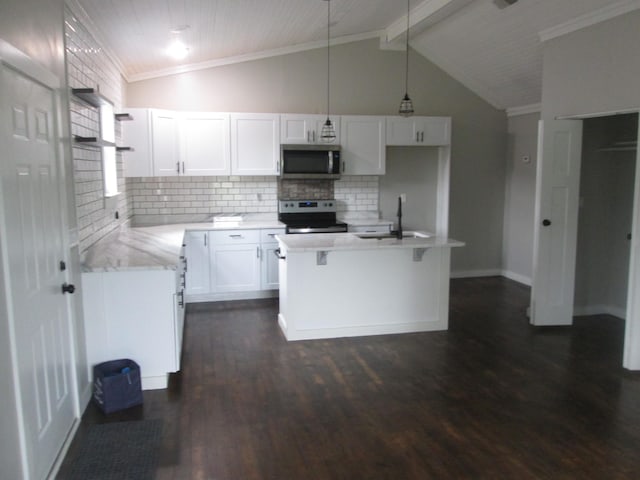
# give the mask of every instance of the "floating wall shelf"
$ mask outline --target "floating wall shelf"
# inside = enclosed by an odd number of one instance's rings
[[[116,113],[115,116],[115,120],[118,121],[129,121],[134,119],[132,115],[128,113]]]
[[[74,138],[75,143],[80,144],[85,146],[96,147],[116,147],[115,143],[102,140],[96,137],[84,137],[75,135]]]
[[[98,108],[102,105],[109,105],[113,106],[113,103],[99,93],[96,89],[90,88],[72,88],[72,94],[76,97],[82,100],[89,105]]]

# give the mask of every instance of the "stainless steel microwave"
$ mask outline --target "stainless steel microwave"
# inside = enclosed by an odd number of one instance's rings
[[[324,179],[339,178],[342,168],[340,146],[336,145],[295,145],[285,144],[281,146],[281,161],[280,170],[282,178]]]

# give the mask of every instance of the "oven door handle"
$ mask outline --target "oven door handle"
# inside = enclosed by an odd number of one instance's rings
[[[286,256],[282,256],[281,254],[281,250],[282,249],[278,248],[274,250],[273,251],[274,255],[280,260],[285,260],[286,258]]]

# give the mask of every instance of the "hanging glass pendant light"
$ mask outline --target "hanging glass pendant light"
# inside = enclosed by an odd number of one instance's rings
[[[334,126],[330,119],[329,113],[330,111],[330,0],[325,0],[327,3],[327,118],[321,130],[320,137],[322,141],[327,143],[334,142],[336,138],[336,134]]]
[[[410,0],[407,0],[407,17],[406,40],[405,76],[405,94],[401,102],[399,110],[399,115],[404,117],[408,117],[412,116],[414,112],[413,104],[408,94],[409,63],[409,32],[410,24],[409,20],[410,8]]]

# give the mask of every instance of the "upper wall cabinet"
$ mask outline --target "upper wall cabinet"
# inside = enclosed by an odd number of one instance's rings
[[[133,116],[131,120],[122,123],[122,132],[123,142],[132,148],[124,160],[124,177],[146,177],[153,176],[153,168],[151,138],[150,134],[151,114],[149,109],[139,108],[127,108],[127,111]]]
[[[180,156],[182,175],[198,175],[202,176],[213,175],[230,175],[230,139],[229,114],[221,113],[183,112],[181,116],[180,127]]]
[[[324,143],[320,137],[323,125],[326,123],[327,115],[284,114],[280,116],[280,124],[281,130],[280,143],[285,144],[319,144]],[[340,123],[341,118],[338,116],[334,116],[330,119],[333,123],[336,133],[336,140],[330,143],[334,144],[340,144]]]
[[[179,151],[179,115],[177,112],[153,109],[151,112],[151,133],[152,153],[154,176],[176,176],[181,174]]]
[[[451,128],[451,117],[387,117],[386,124],[386,144],[389,146],[444,146],[450,144]]]
[[[278,114],[231,114],[231,169],[232,175],[277,175],[279,170],[280,144],[280,121]]]
[[[343,175],[384,175],[386,166],[385,131],[385,116],[367,116],[359,115],[357,116],[341,116],[341,154],[343,162]]]
[[[209,175],[230,175],[230,140],[229,113],[180,112],[152,109],[128,109],[134,119],[123,124],[123,138],[134,150],[126,156],[124,163],[125,177],[171,176],[186,175],[204,176]]]

